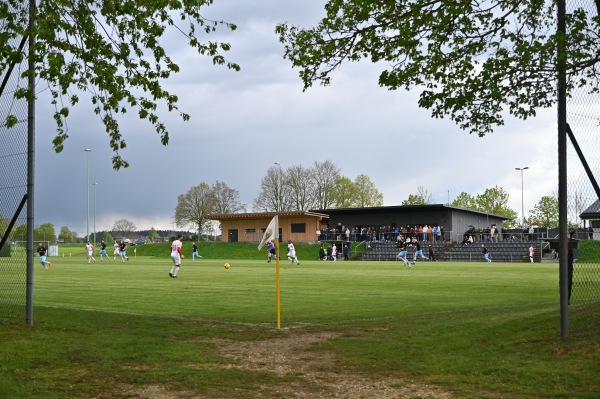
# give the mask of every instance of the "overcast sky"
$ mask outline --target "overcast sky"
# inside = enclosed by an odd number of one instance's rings
[[[37,108],[35,225],[48,222],[54,223],[57,233],[63,225],[83,236],[87,227],[87,160],[90,166],[90,233],[93,229],[94,211],[94,189],[91,185],[96,182],[96,230],[110,230],[115,220],[125,218],[134,222],[138,229],[175,229],[173,218],[178,196],[201,182],[212,184],[219,179],[238,191],[250,211],[266,170],[278,161],[284,169],[293,165],[309,166],[315,161],[332,160],[350,180],[361,174],[368,175],[384,197],[384,205],[399,205],[421,185],[433,193],[433,203],[445,203],[464,191],[474,195],[494,186],[503,187],[510,195],[509,207],[521,213],[521,175],[515,167],[529,167],[524,174],[524,201],[526,214],[543,195],[549,195],[557,186],[556,110],[541,111],[537,118],[523,121],[508,117],[506,125],[481,139],[460,130],[449,120],[432,119],[428,111],[417,107],[418,90],[389,92],[377,85],[378,74],[385,66],[365,62],[346,65],[334,75],[331,87],[315,87],[304,93],[298,73],[283,57],[283,48],[274,32],[275,24],[285,21],[305,27],[314,26],[323,15],[324,0],[264,0],[257,2],[242,0],[219,0],[204,13],[208,17],[230,21],[238,25],[237,31],[212,37],[232,44],[233,48],[225,57],[241,65],[241,72],[230,71],[196,55],[175,40],[164,45],[183,70],[166,85],[179,96],[179,109],[192,115],[190,122],[182,122],[176,114],[161,113],[170,133],[170,145],[163,147],[152,126],[135,118],[135,111],[119,121],[128,147],[120,153],[132,166],[117,172],[112,169],[108,138],[99,119],[83,103],[73,109],[68,121],[69,137],[61,154],[54,154],[51,142],[55,132],[50,110],[41,92]]]

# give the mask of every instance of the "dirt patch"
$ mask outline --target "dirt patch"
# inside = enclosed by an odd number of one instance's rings
[[[255,397],[268,398],[344,398],[348,399],[377,398],[452,398],[450,394],[435,387],[419,385],[406,380],[387,378],[382,378],[375,380],[349,372],[338,364],[334,353],[315,348],[316,344],[326,342],[339,336],[341,334],[330,332],[304,333],[297,331],[284,332],[282,337],[257,342],[221,341],[216,343],[220,354],[227,358],[232,358],[232,363],[227,367],[276,373],[280,376],[292,377],[293,382],[260,388]]]
[[[236,396],[229,394],[227,398],[262,399],[288,398],[303,399],[341,398],[348,399],[376,399],[380,398],[409,399],[421,398],[452,399],[451,394],[433,386],[416,384],[410,381],[396,378],[383,377],[374,379],[351,372],[339,365],[334,353],[317,347],[317,345],[338,337],[340,333],[326,332],[307,333],[296,331],[282,331],[282,337],[261,341],[215,340],[211,342],[217,346],[217,350],[224,357],[232,360],[226,367],[222,364],[208,365],[212,367],[269,372],[285,378],[286,383],[273,383],[260,387],[252,392],[245,391]],[[171,392],[159,386],[147,386],[142,389],[129,387],[123,390],[130,398],[161,399],[198,398],[195,394],[188,392]],[[216,393],[207,397],[218,398],[220,394]]]

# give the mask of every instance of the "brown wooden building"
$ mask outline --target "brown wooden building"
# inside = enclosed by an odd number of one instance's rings
[[[206,218],[210,220],[215,220],[221,222],[222,242],[260,242],[265,230],[272,219],[275,215],[279,215],[279,236],[280,242],[291,240],[294,242],[308,242],[317,240],[316,230],[327,226],[328,216],[320,213],[299,211],[276,213],[250,213],[228,214],[220,214],[208,215]]]

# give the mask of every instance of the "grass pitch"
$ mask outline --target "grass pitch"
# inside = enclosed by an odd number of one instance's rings
[[[45,272],[37,263],[35,271],[35,327],[18,324],[0,324],[0,397],[56,398],[199,397],[332,397],[336,388],[324,389],[302,372],[279,373],[273,368],[244,368],[221,350],[248,344],[250,348],[313,334],[333,333],[332,338],[307,346],[288,356],[300,371],[311,356],[324,359],[331,353],[335,356],[334,366],[316,363],[317,372],[358,376],[365,381],[384,382],[389,389],[410,384],[436,388],[440,391],[402,391],[404,396],[388,396],[380,389],[363,397],[542,398],[597,398],[600,394],[597,329],[599,318],[592,322],[597,328],[568,341],[559,340],[558,275],[557,264],[450,263],[420,262],[410,270],[400,262],[342,262],[302,261],[300,267],[281,260],[281,330],[276,330],[275,265],[264,260],[204,259],[194,261],[186,257],[177,280],[167,276],[171,266],[169,258],[131,257],[129,262],[98,261],[89,265],[83,255],[52,259],[52,269]],[[268,365],[271,356],[267,353],[262,360]],[[228,271],[222,266],[225,262],[232,264]]]

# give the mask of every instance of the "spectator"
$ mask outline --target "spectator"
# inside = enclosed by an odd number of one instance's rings
[[[430,245],[428,246],[429,256],[429,260],[431,261],[435,261],[435,254],[432,245]]]

